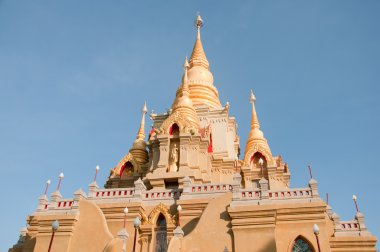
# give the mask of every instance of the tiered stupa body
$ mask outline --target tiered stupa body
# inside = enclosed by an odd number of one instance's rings
[[[243,158],[239,160],[240,144],[236,121],[229,113],[229,103],[221,105],[217,90],[213,83],[213,76],[201,42],[200,32],[203,22],[199,16],[196,20],[197,38],[190,59],[185,61],[183,78],[175,94],[171,108],[163,114],[150,114],[153,125],[147,138],[144,130],[147,107],[143,106],[140,127],[132,147],[111,171],[104,188],[99,188],[95,180],[89,186],[88,195],[81,190],[76,191],[73,198],[63,199],[58,190],[52,193],[50,201],[45,194],[40,197],[37,210],[27,217],[28,226],[22,229],[19,241],[10,252],[47,251],[50,245],[55,252],[97,251],[101,252],[120,251],[152,252],[207,251],[213,252],[228,251],[242,252],[249,251],[319,251],[376,251],[376,239],[365,227],[363,214],[358,211],[352,221],[340,221],[339,217],[319,196],[316,180],[311,179],[305,188],[289,188],[290,171],[280,156],[273,156],[267,141],[260,126],[255,106],[256,99],[252,91],[249,99],[252,105],[251,128],[247,139]],[[57,219],[61,225],[52,236],[51,223]],[[313,224],[318,224],[320,231],[313,234]]]

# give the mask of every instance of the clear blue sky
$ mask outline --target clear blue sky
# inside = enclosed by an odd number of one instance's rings
[[[380,225],[378,217],[379,201],[380,98],[380,14],[380,0],[302,1],[147,1],[49,0],[42,1],[0,0],[0,186],[2,198],[1,209],[0,250],[4,251],[17,241],[20,228],[25,225],[25,218],[35,210],[46,180],[51,178],[53,182],[49,193],[56,187],[58,175],[62,170],[65,174],[61,191],[64,197],[72,197],[72,192],[81,187],[86,190],[93,177],[95,165],[101,166],[98,182],[103,185],[110,171],[127,152],[135,137],[140,119],[140,109],[145,99],[149,108],[161,113],[171,105],[181,78],[183,58],[190,54],[195,38],[194,17],[199,10],[205,22],[202,32],[203,43],[223,105],[229,100],[231,114],[237,118],[243,150],[248,133],[250,116],[249,91],[253,87],[257,98],[256,105],[262,127],[274,155],[281,154],[291,169],[291,187],[305,187],[309,179],[307,165],[312,161],[314,174],[319,183],[320,195],[330,194],[330,204],[343,220],[352,219],[355,213],[352,194],[357,194],[359,206],[365,216],[366,224],[375,235],[380,236]]]

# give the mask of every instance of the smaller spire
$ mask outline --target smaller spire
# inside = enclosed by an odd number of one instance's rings
[[[184,70],[184,74],[182,84],[182,95],[184,95],[189,96],[189,92],[188,79],[188,73],[189,63],[186,55],[185,61],[183,66]]]
[[[256,97],[255,96],[252,90],[251,88],[249,100],[252,105],[252,110],[251,125],[251,129],[260,129],[260,126],[257,115],[255,108]]]
[[[139,130],[137,134],[136,140],[143,140],[144,142],[145,137],[145,133],[144,129],[145,123],[145,115],[147,112],[147,110],[146,101],[145,101],[141,111],[142,113],[142,117]]]
[[[249,133],[245,151],[244,158],[246,164],[249,164],[250,161],[253,153],[259,149],[260,149],[261,154],[265,156],[267,163],[271,163],[273,162],[273,158],[268,144],[266,138],[265,140],[264,135],[260,128],[260,126],[258,118],[255,107],[256,98],[252,90],[250,92],[249,101],[252,105],[251,129]]]

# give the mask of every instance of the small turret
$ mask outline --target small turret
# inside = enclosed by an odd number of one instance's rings
[[[249,100],[252,105],[251,124],[251,128],[246,145],[244,159],[244,163],[249,164],[252,160],[252,158],[255,153],[258,152],[265,157],[267,163],[273,162],[273,158],[268,144],[266,140],[262,131],[261,131],[259,122],[255,107],[256,97],[251,89]]]
[[[141,111],[142,113],[142,117],[137,135],[132,147],[129,152],[130,152],[139,164],[144,164],[148,162],[149,161],[148,154],[147,149],[146,151],[145,132],[144,128],[145,124],[145,116],[147,112],[147,108],[146,103],[145,101]]]

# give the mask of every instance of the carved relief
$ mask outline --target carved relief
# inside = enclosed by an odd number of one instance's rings
[[[160,134],[168,134],[171,125],[176,124],[178,125],[180,132],[185,132],[187,133],[196,132],[195,128],[194,127],[190,121],[185,117],[184,117],[177,111],[169,116],[163,123],[160,128]]]
[[[155,225],[155,224],[157,221],[157,219],[161,212],[165,218],[168,225],[169,224],[175,224],[175,220],[174,216],[171,215],[169,211],[163,203],[160,203],[159,205],[155,207],[149,215],[148,219],[148,223],[151,224]]]
[[[244,160],[244,164],[248,165],[248,167],[250,163],[250,159],[256,152],[260,152],[265,158],[267,160],[267,164],[273,164],[274,162],[271,152],[266,149],[268,148],[265,148],[262,146],[258,144],[255,144],[254,147],[249,150],[246,154]]]
[[[140,212],[141,220],[141,222],[143,225],[148,223],[149,220],[147,215],[143,212]]]
[[[177,172],[179,167],[179,144],[176,142],[172,143],[171,143],[170,147],[169,158],[169,164],[168,171],[175,172]]]

